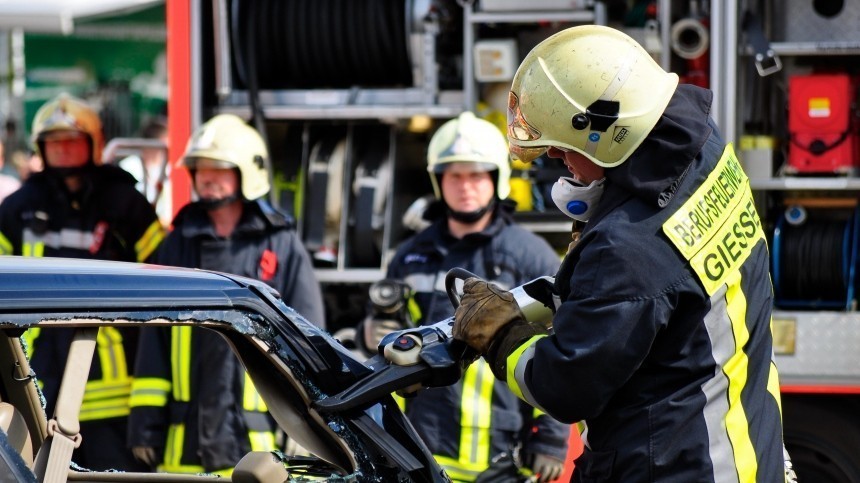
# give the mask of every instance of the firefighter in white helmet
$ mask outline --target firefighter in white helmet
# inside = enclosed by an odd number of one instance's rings
[[[573,481],[745,481],[781,481],[786,477],[781,428],[779,382],[772,356],[771,314],[772,298],[766,238],[756,211],[749,183],[730,145],[725,144],[709,115],[712,92],[689,85],[678,85],[677,75],[663,71],[640,45],[619,30],[593,25],[568,28],[539,43],[525,58],[513,78],[508,107],[508,138],[513,154],[528,162],[544,152],[563,161],[572,175],[557,182],[552,198],[563,212],[585,224],[578,242],[571,247],[556,277],[555,289],[560,299],[551,328],[527,324],[512,298],[479,279],[466,280],[463,299],[455,315],[454,334],[482,353],[495,375],[526,401],[564,422],[584,421],[584,453],[575,463]]]
[[[546,241],[513,223],[511,216],[513,206],[508,201],[510,169],[507,144],[502,133],[492,124],[466,112],[438,127],[428,145],[427,166],[436,199],[424,214],[432,224],[401,244],[388,267],[385,282],[370,296],[373,302],[383,293],[406,294],[410,299],[400,302],[410,310],[390,310],[394,303],[376,309],[358,330],[360,344],[374,354],[380,338],[398,325],[391,323],[396,314],[401,314],[400,325],[433,323],[452,316],[454,310],[443,287],[446,272],[453,267],[461,267],[510,289],[545,273],[555,273],[560,259]],[[540,473],[536,481],[550,481],[562,472],[570,428],[522,403],[504,384],[496,383],[487,365],[481,361],[470,367],[461,381],[452,387],[426,389],[406,401],[406,414],[450,477],[457,482],[474,481],[481,475],[488,481],[524,481],[530,472]],[[395,281],[407,284],[407,289],[382,291],[386,287],[396,287]]]
[[[32,142],[44,165],[44,170],[29,176],[20,189],[5,199],[0,207],[0,255],[80,258],[138,262],[147,260],[164,237],[164,232],[151,205],[134,187],[135,180],[124,171],[114,166],[102,164],[103,135],[101,122],[95,110],[84,101],[67,94],[61,94],[40,107],[33,118]],[[98,352],[112,357],[94,357],[80,413],[82,443],[72,458],[78,465],[96,470],[116,469],[130,471],[142,469],[125,446],[131,372],[125,362],[134,358],[137,345],[137,330],[104,328],[98,333]],[[71,331],[52,330],[48,331],[30,330],[23,335],[31,350],[32,365],[42,383],[48,416],[54,414],[62,372],[73,336]]]
[[[270,189],[266,163],[268,151],[259,133],[234,114],[219,114],[199,127],[189,140],[182,164],[189,169],[198,200],[182,208],[173,221],[173,229],[154,258],[160,264],[221,271],[264,281],[279,291],[285,303],[322,328],[325,324],[321,292],[310,259],[289,217],[276,211],[263,199]],[[239,362],[223,339],[212,331],[175,329],[147,329],[141,334],[140,356],[137,360],[131,398],[130,441],[136,456],[153,467],[168,472],[230,474],[234,465],[249,451],[275,451],[275,424]],[[221,424],[201,425],[199,421],[225,421]]]

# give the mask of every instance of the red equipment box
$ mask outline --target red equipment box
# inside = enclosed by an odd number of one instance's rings
[[[860,152],[853,114],[856,84],[853,78],[847,74],[814,74],[803,76],[792,76],[789,80],[789,133],[791,142],[789,148],[787,174],[852,174],[860,163]]]

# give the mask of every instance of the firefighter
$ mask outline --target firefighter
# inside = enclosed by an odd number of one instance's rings
[[[175,217],[172,231],[156,254],[155,261],[160,264],[214,270],[259,279],[280,291],[284,301],[313,323],[324,327],[322,295],[309,256],[296,233],[291,219],[276,211],[262,199],[271,189],[264,163],[269,154],[259,133],[234,114],[220,114],[202,125],[191,135],[182,164],[189,169],[198,200],[185,206]],[[276,450],[274,430],[276,426],[248,377],[226,342],[215,332],[186,327],[143,329],[131,400],[130,443],[136,456],[149,465],[165,472],[192,473],[206,472],[230,474],[234,465],[250,450]]]
[[[527,323],[510,295],[481,280],[470,278],[455,316],[454,335],[481,353],[495,375],[527,402],[564,422],[584,421],[584,453],[575,463],[573,481],[763,481],[784,481],[787,456],[783,450],[778,375],[772,357],[771,313],[773,292],[768,271],[768,249],[748,181],[730,145],[726,145],[709,115],[712,92],[692,85],[678,85],[677,75],[663,71],[639,44],[618,30],[593,25],[569,28],[541,42],[525,58],[514,76],[508,106],[508,137],[512,153],[527,163],[542,153],[563,160],[572,176],[560,179],[553,189],[553,199],[566,214],[586,224],[557,271],[555,290],[561,298],[550,329]]]
[[[37,152],[44,161],[44,170],[28,177],[21,188],[4,200],[0,208],[0,254],[45,257],[67,257],[138,262],[147,260],[164,237],[164,232],[150,204],[134,187],[135,180],[124,171],[114,166],[102,164],[103,133],[98,114],[82,100],[62,94],[41,106],[35,115],[32,128],[32,138]],[[131,376],[129,367],[135,356],[137,331],[103,328],[98,334],[96,351],[80,413],[82,444],[75,452],[74,461],[81,466],[97,470],[113,469],[132,470],[140,468],[124,444]],[[34,368],[42,385],[47,405],[47,414],[52,415],[72,335],[71,330],[58,329],[40,334],[33,330],[25,334]]]
[[[559,258],[546,241],[515,224],[510,216],[514,206],[508,201],[510,169],[506,142],[499,128],[467,112],[444,124],[435,132],[428,146],[428,171],[437,201],[430,205],[424,214],[433,224],[400,245],[388,267],[386,278],[406,283],[409,289],[402,292],[413,294],[411,317],[415,323],[433,323],[452,316],[454,310],[444,289],[444,278],[449,268],[462,267],[509,289],[547,273],[553,273],[559,265]],[[422,390],[414,397],[406,400],[406,414],[437,460],[455,482],[475,481],[481,474],[490,481],[518,481],[516,462],[522,462],[540,475],[540,481],[547,481],[561,474],[566,453],[569,428],[523,403],[503,384],[497,384],[485,362],[472,364],[459,383],[449,387]],[[370,335],[359,342],[372,349],[384,333],[394,328],[385,317],[370,317],[357,332]]]

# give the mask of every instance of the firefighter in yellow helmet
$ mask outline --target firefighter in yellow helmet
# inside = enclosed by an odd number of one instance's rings
[[[265,168],[268,151],[261,136],[241,118],[231,114],[219,114],[200,126],[190,137],[182,163],[189,170],[198,199],[182,208],[173,221],[173,229],[154,258],[160,264],[220,271],[261,280],[278,290],[286,304],[320,327],[325,327],[322,297],[309,257],[289,217],[274,210],[264,199],[270,188],[268,173]],[[234,465],[249,451],[275,451],[275,424],[240,363],[220,336],[210,331],[177,327],[170,329],[143,330],[131,398],[130,439],[135,455],[152,467],[163,471],[186,473],[213,472],[230,474]]]
[[[594,25],[568,28],[539,43],[525,58],[513,78],[508,108],[508,137],[512,153],[527,162],[543,152],[564,161],[572,176],[559,179],[552,197],[562,211],[584,224],[579,241],[569,250],[556,277],[555,290],[560,299],[551,328],[528,324],[512,298],[477,278],[468,279],[455,318],[454,335],[479,351],[497,376],[524,400],[564,422],[584,421],[584,453],[575,463],[573,481],[769,481],[788,480],[782,439],[778,375],[772,359],[771,311],[772,297],[766,238],[754,204],[748,180],[731,146],[724,142],[709,115],[713,93],[699,87],[678,84],[677,75],[663,71],[640,45],[619,30]]]
[[[0,254],[42,257],[66,257],[140,262],[149,258],[165,235],[151,205],[134,187],[135,179],[115,166],[101,165],[103,141],[102,127],[97,113],[82,100],[63,93],[41,106],[33,119],[32,141],[44,164],[44,170],[29,176],[20,189],[5,199],[0,207]],[[126,448],[126,424],[131,377],[131,367],[137,347],[137,330],[102,329],[98,336],[98,357],[94,358],[80,415],[83,444],[75,451],[74,461],[81,466],[97,470],[113,469],[129,470],[140,469]],[[66,329],[39,332],[29,331],[24,335],[31,348],[32,365],[42,383],[49,418],[53,414],[61,377],[72,336]]]
[[[560,259],[546,241],[514,223],[511,217],[513,206],[508,202],[510,167],[506,141],[497,126],[466,112],[437,128],[428,145],[427,168],[437,201],[425,212],[432,224],[402,244],[389,264],[386,276],[388,280],[375,291],[404,282],[412,299],[405,302],[411,309],[399,324],[430,324],[452,316],[454,310],[443,288],[446,271],[454,267],[462,267],[509,289],[557,269]],[[504,384],[496,383],[488,365],[481,361],[469,367],[461,381],[450,387],[426,389],[406,401],[405,413],[453,481],[470,482],[480,478],[487,481],[524,481],[533,473],[539,474],[535,481],[549,481],[562,473],[570,425],[562,424],[522,402]],[[383,333],[398,328],[390,322],[395,315],[391,310],[372,310],[373,315],[367,318],[357,332],[359,344],[373,354]],[[371,301],[383,298],[371,291]]]

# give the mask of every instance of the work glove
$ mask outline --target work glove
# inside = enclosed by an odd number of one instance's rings
[[[155,468],[161,461],[155,448],[147,446],[134,446],[131,450],[134,457],[139,461],[147,465],[151,468]]]
[[[455,313],[455,321],[452,329],[453,337],[464,342],[480,353],[490,366],[493,373],[498,380],[505,381],[507,377],[507,357],[523,343],[534,336],[549,333],[549,327],[528,321],[510,292],[505,291],[493,284],[475,277],[469,277],[464,284],[463,296]]]
[[[516,319],[524,320],[525,318],[513,295],[494,284],[475,277],[471,277],[465,280],[461,301],[455,312],[455,321],[452,329],[454,338],[463,341],[483,355],[487,354],[498,331]]]
[[[535,453],[531,459],[530,466],[536,478],[534,481],[541,483],[545,483],[559,478],[563,472],[564,466],[564,462],[556,457],[539,453]]]
[[[390,333],[404,329],[402,324],[396,320],[368,317],[364,322],[362,329],[363,342],[368,352],[375,354],[378,346],[383,338]]]

